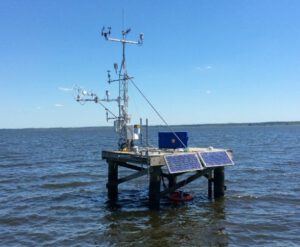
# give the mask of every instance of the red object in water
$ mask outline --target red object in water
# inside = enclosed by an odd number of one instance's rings
[[[193,200],[193,196],[191,194],[182,192],[183,191],[174,191],[176,192],[172,192],[169,197],[170,200],[177,202],[189,201]]]

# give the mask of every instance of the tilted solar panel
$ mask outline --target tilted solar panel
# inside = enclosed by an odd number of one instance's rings
[[[164,158],[166,163],[169,171],[169,173],[173,174],[176,173],[180,173],[189,171],[202,170],[203,168],[199,159],[195,153],[190,153],[188,154],[183,154],[165,155]]]
[[[201,161],[205,167],[211,167],[226,166],[235,164],[233,162],[226,151],[213,151],[211,152],[198,152],[199,157]]]

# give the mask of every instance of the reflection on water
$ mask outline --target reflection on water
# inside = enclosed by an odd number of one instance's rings
[[[146,208],[137,211],[117,210],[111,210],[110,214],[105,217],[106,221],[110,223],[105,231],[105,235],[109,236],[110,244],[113,245],[116,243],[127,246],[139,246],[146,243],[147,246],[228,246],[228,236],[225,224],[226,217],[225,208],[225,199],[219,199],[213,203],[207,202],[198,204],[196,203],[183,203],[180,205],[169,205],[159,211],[150,211]]]
[[[248,126],[203,126],[175,127],[177,131],[185,130],[189,132],[189,146],[210,146],[234,149],[235,166],[226,169],[226,181],[227,191],[224,199],[213,201],[207,200],[207,179],[198,179],[183,189],[193,195],[194,201],[174,205],[167,199],[162,200],[160,211],[148,211],[148,180],[147,176],[120,185],[119,201],[114,205],[108,203],[106,194],[107,168],[106,164],[101,158],[101,149],[115,149],[115,140],[112,128],[52,129],[18,130],[0,130],[0,192],[0,242],[2,246],[124,246],[277,246],[300,246],[300,240],[300,205],[299,201],[300,183],[300,125]],[[157,144],[157,128],[150,128],[150,142]]]

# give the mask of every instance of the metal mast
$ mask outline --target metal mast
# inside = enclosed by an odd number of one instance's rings
[[[101,33],[101,34],[106,40],[121,43],[122,45],[122,59],[120,69],[117,63],[114,63],[114,70],[119,79],[112,79],[111,76],[110,70],[107,71],[108,75],[108,83],[119,82],[119,94],[117,98],[111,100],[110,96],[109,91],[106,91],[106,98],[101,99],[95,94],[87,91],[80,88],[76,88],[77,92],[76,101],[80,102],[93,101],[101,105],[106,111],[106,120],[115,120],[114,123],[115,130],[119,135],[118,145],[120,150],[124,150],[125,149],[130,150],[133,144],[133,140],[137,140],[134,133],[134,126],[130,126],[130,117],[128,113],[128,103],[129,99],[128,94],[128,80],[132,81],[133,77],[130,77],[127,72],[126,63],[126,59],[125,52],[127,44],[140,45],[143,43],[144,35],[141,33],[138,41],[126,40],[127,36],[131,29],[127,29],[126,31],[122,30],[122,38],[119,39],[110,37],[111,33],[111,27],[107,28],[103,27]],[[114,101],[118,103],[118,116],[106,107],[102,102],[112,102]]]
[[[110,71],[108,71],[108,83],[117,82],[119,83],[119,97],[117,98],[119,113],[117,120],[115,122],[115,129],[119,134],[119,139],[118,144],[120,149],[126,148],[130,149],[132,145],[133,135],[131,128],[128,126],[130,122],[130,117],[128,113],[128,103],[129,99],[128,94],[128,80],[133,79],[133,77],[130,77],[127,72],[126,61],[126,52],[125,54],[127,44],[141,45],[143,42],[143,34],[140,34],[139,41],[126,40],[128,34],[131,30],[130,28],[125,31],[123,30],[121,39],[109,37],[111,33],[111,29],[112,28],[108,27],[108,31],[105,30],[105,27],[103,27],[101,34],[106,40],[121,43],[122,45],[122,58],[121,65],[118,72],[118,65],[116,62],[114,65],[115,72],[118,74],[118,79],[114,80],[111,79]]]

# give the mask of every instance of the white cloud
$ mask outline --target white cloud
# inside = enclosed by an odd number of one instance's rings
[[[209,65],[205,66],[198,66],[197,65],[196,70],[201,71],[211,70],[213,67]]]
[[[57,107],[63,107],[64,105],[58,103],[53,106]]]
[[[73,88],[71,88],[59,87],[58,90],[63,91],[73,91]]]

